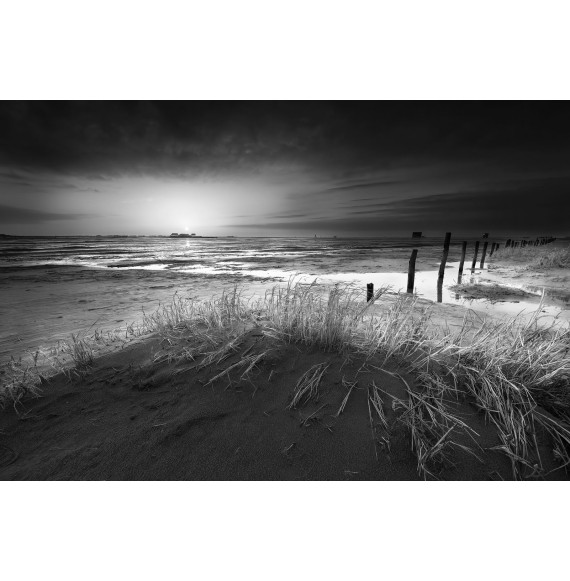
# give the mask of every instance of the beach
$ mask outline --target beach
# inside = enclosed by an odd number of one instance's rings
[[[437,243],[419,248],[417,296],[406,296],[397,285],[406,277],[410,245],[321,241],[316,244],[329,247],[329,260],[320,261],[307,246],[315,241],[277,242],[270,250],[251,240],[246,270],[238,240],[229,240],[222,250],[230,259],[212,264],[186,265],[198,255],[183,257],[185,269],[171,268],[163,253],[159,269],[153,257],[120,258],[117,247],[112,260],[123,266],[75,264],[53,258],[25,265],[3,264],[3,320],[10,323],[1,340],[4,358],[23,355],[27,365],[3,367],[3,383],[15,369],[20,375],[9,384],[13,399],[5,398],[0,418],[0,477],[4,479],[95,479],[396,480],[437,479],[452,480],[565,479],[566,395],[560,391],[568,378],[568,359],[561,350],[566,343],[568,267],[528,269],[528,257],[498,255],[483,268],[464,272],[462,285],[457,286],[457,247],[452,247],[445,280],[445,301],[430,300],[441,248]],[[450,385],[447,354],[454,345],[460,353],[470,346],[479,359],[497,367],[496,381],[503,381],[504,362],[494,362],[491,344],[507,358],[534,354],[536,330],[552,335],[552,353],[543,373],[554,377],[547,390],[536,373],[507,378],[530,388],[519,403],[524,412],[517,426],[505,426],[501,402],[480,391],[466,364],[460,384]],[[527,413],[536,414],[532,442],[515,440],[528,430]],[[371,305],[366,305],[364,281],[374,282],[377,295]],[[422,370],[426,357],[442,369],[428,378]],[[204,255],[212,254],[211,242],[196,241]],[[502,328],[500,323],[521,312],[517,324]],[[30,393],[18,388],[33,379],[35,383]],[[477,338],[486,324],[486,340]],[[296,305],[295,320],[291,321],[291,305]]]
[[[128,327],[140,322],[144,311],[151,312],[161,304],[169,303],[175,293],[188,298],[207,299],[237,284],[248,296],[261,296],[275,284],[285,285],[292,276],[307,282],[319,281],[325,287],[337,283],[350,283],[360,290],[365,300],[366,284],[371,282],[378,288],[389,285],[393,293],[405,292],[411,248],[418,248],[415,289],[419,297],[437,303],[437,274],[442,252],[442,241],[436,238],[415,240],[398,238],[376,239],[232,239],[104,238],[91,237],[51,239],[18,238],[0,241],[0,315],[3,323],[0,332],[0,363],[38,349],[49,348],[70,339],[71,334],[92,335],[94,331],[128,333]],[[567,275],[555,273],[546,281],[541,273],[520,272],[514,263],[497,270],[492,257],[488,257],[484,268],[469,269],[471,258],[467,257],[463,282],[500,282],[503,286],[526,289],[526,296],[499,303],[473,299],[455,292],[461,242],[452,239],[439,311],[445,316],[461,311],[452,306],[468,308],[485,316],[514,316],[522,311],[533,313],[540,301],[542,289],[546,288],[545,314],[569,320]]]
[[[247,381],[241,381],[239,372],[205,387],[207,381],[223,370],[224,366],[215,365],[198,373],[192,370],[178,373],[182,366],[164,365],[158,368],[149,364],[161,347],[156,341],[149,341],[97,360],[89,376],[70,382],[62,375],[49,384],[42,398],[28,403],[19,415],[5,409],[0,425],[3,431],[3,457],[11,461],[10,451],[18,454],[13,463],[0,469],[2,479],[210,480],[421,480],[404,424],[391,432],[390,449],[375,445],[369,422],[366,389],[355,389],[343,412],[335,417],[347,392],[345,384],[357,381],[361,387],[374,380],[387,391],[404,398],[404,383],[387,373],[371,371],[357,374],[361,362],[355,361],[347,365],[342,357],[314,349],[304,350],[292,345],[277,348],[268,342],[263,349],[274,347],[272,354]],[[330,365],[326,378],[327,390],[320,400],[299,410],[287,408],[292,389],[303,371],[323,362]],[[483,468],[473,456],[465,455],[461,464],[447,473],[447,478],[473,480],[510,477],[510,462],[499,452],[493,452]],[[484,418],[470,411],[474,424],[491,442],[493,429],[485,425]],[[244,351],[259,339],[253,332],[244,342]],[[389,421],[395,413],[387,410]]]

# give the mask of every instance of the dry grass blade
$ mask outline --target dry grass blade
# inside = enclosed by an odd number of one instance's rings
[[[544,467],[538,440],[545,434],[562,469],[570,464],[570,326],[558,320],[548,326],[540,315],[542,303],[530,320],[515,317],[498,323],[467,314],[460,331],[438,330],[430,325],[430,311],[421,308],[416,297],[401,295],[380,301],[383,290],[374,298],[375,305],[364,303],[363,290],[347,285],[324,286],[316,281],[304,285],[292,277],[286,287],[276,286],[254,305],[244,300],[237,288],[209,301],[199,302],[175,295],[171,303],[144,317],[140,325],[130,325],[123,334],[129,336],[155,332],[162,342],[164,350],[155,356],[154,363],[177,363],[203,357],[198,366],[217,365],[238,353],[246,331],[255,326],[266,337],[317,347],[341,354],[347,360],[355,355],[363,356],[368,361],[395,361],[414,377],[414,390],[400,377],[408,393],[407,402],[391,396],[393,409],[402,412],[400,419],[409,427],[420,470],[424,476],[435,474],[434,465],[445,460],[451,450],[472,451],[457,440],[458,434],[466,434],[475,441],[476,433],[450,411],[450,401],[465,398],[483,410],[500,434],[502,451],[511,459],[515,478],[535,477]],[[107,335],[96,331],[93,337],[75,335],[48,354],[37,352],[3,366],[0,390],[0,405],[16,404],[29,395],[39,395],[41,379],[62,371],[72,378],[80,376],[92,365],[97,341],[120,340],[119,334]],[[328,366],[320,362],[298,379],[288,408],[294,408],[319,397],[319,385]],[[263,356],[245,352],[238,361],[211,379],[206,386],[238,369],[245,380]],[[379,385],[371,384],[367,398],[371,426],[374,434],[373,411],[385,429],[387,424]],[[567,262],[564,254],[549,254],[541,249],[541,261],[547,266]],[[336,415],[343,413],[355,385],[343,382],[347,392]]]
[[[267,354],[271,350],[267,350],[262,353],[256,354],[251,354],[241,358],[240,360],[228,367],[216,375],[203,385],[206,387],[210,385],[225,376],[229,378],[231,372],[240,368],[247,367],[240,377],[240,381],[245,378],[253,369]]]
[[[376,412],[384,429],[388,430],[389,428],[387,420],[383,408],[383,402],[379,392],[382,390],[378,387],[373,380],[369,392],[369,400]],[[370,396],[370,390],[373,393]]]
[[[374,449],[376,460],[378,463],[378,454],[376,446],[376,436],[373,422],[372,413],[370,405],[370,396],[368,391],[368,393],[367,401],[369,416],[370,426],[371,430]]]
[[[212,351],[205,354],[203,359],[197,367],[198,370],[202,369],[210,365],[219,364],[237,351],[244,340],[246,334],[245,332],[233,337],[232,337],[220,346]]]
[[[330,364],[320,363],[313,366],[301,376],[294,388],[292,399],[288,407],[290,409],[296,408],[300,405],[302,405],[313,399],[318,399],[319,393],[319,386],[325,372],[329,365]]]
[[[347,382],[343,376],[342,381],[342,385],[348,390],[346,395],[340,405],[339,409],[335,415],[337,417],[343,412],[345,408],[349,398],[352,391],[357,385],[358,382]]]
[[[302,426],[306,426],[309,424],[310,420],[314,419],[318,413],[320,411],[324,408],[329,404],[323,403],[320,407],[305,418],[301,420],[301,424]]]

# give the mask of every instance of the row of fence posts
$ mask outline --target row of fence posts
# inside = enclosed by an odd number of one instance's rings
[[[446,264],[449,252],[451,237],[451,232],[447,232],[445,236],[444,242],[442,259],[439,268],[437,286],[437,302],[442,302],[442,290]],[[550,236],[546,237],[539,237],[534,241],[523,240],[517,241],[510,239],[506,241],[505,247],[510,248],[532,246],[538,246],[548,244],[556,240],[555,237]],[[418,253],[418,249],[413,249],[409,260],[407,289],[407,293],[412,294],[414,289],[415,275],[415,266]],[[467,242],[463,240],[462,245],[461,256],[458,273],[458,284],[461,284],[467,248]],[[483,237],[484,241],[480,263],[480,269],[484,268],[488,247],[488,232]],[[475,241],[474,253],[471,268],[472,273],[475,269],[479,251],[480,241]],[[373,283],[367,283],[367,302],[373,301],[374,296],[374,287]],[[498,251],[500,247],[499,243],[492,242],[489,257],[493,256],[494,252]]]
[[[512,247],[513,248],[519,247],[534,246],[540,246],[552,243],[556,240],[556,237],[549,236],[547,237],[538,237],[534,240],[527,240],[525,239],[518,241],[511,239],[506,240],[506,248]]]

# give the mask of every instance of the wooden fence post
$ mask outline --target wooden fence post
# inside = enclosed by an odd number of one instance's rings
[[[462,245],[462,250],[460,263],[459,268],[459,276],[460,278],[463,272],[465,258],[467,246],[467,242],[463,240]]]
[[[486,240],[483,247],[481,262],[480,263],[480,268],[483,268],[484,266],[486,255],[487,251],[488,243]]]
[[[474,270],[476,266],[476,264],[478,253],[479,245],[479,241],[477,241],[475,243],[475,247],[474,256],[473,258],[471,270]]]
[[[374,287],[373,283],[368,283],[367,286],[367,302],[369,302],[373,299],[374,293]]]
[[[444,244],[444,248],[442,258],[440,265],[438,277],[438,282],[440,281],[442,282],[444,277],[445,271],[446,262],[448,257],[450,244],[451,232],[447,232],[445,236]]]
[[[409,262],[408,277],[407,289],[407,293],[413,293],[415,274],[415,267],[416,259],[418,251],[417,249],[413,249]]]

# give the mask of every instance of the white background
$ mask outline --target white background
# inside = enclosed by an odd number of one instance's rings
[[[568,15],[564,2],[438,1],[347,2],[283,1],[138,2],[18,1],[0,7],[0,95],[5,99],[500,99],[568,99]],[[200,579],[315,579],[419,579],[557,579],[567,575],[568,485],[562,483],[288,483],[1,483],[0,488],[0,574],[5,580],[28,579]]]

